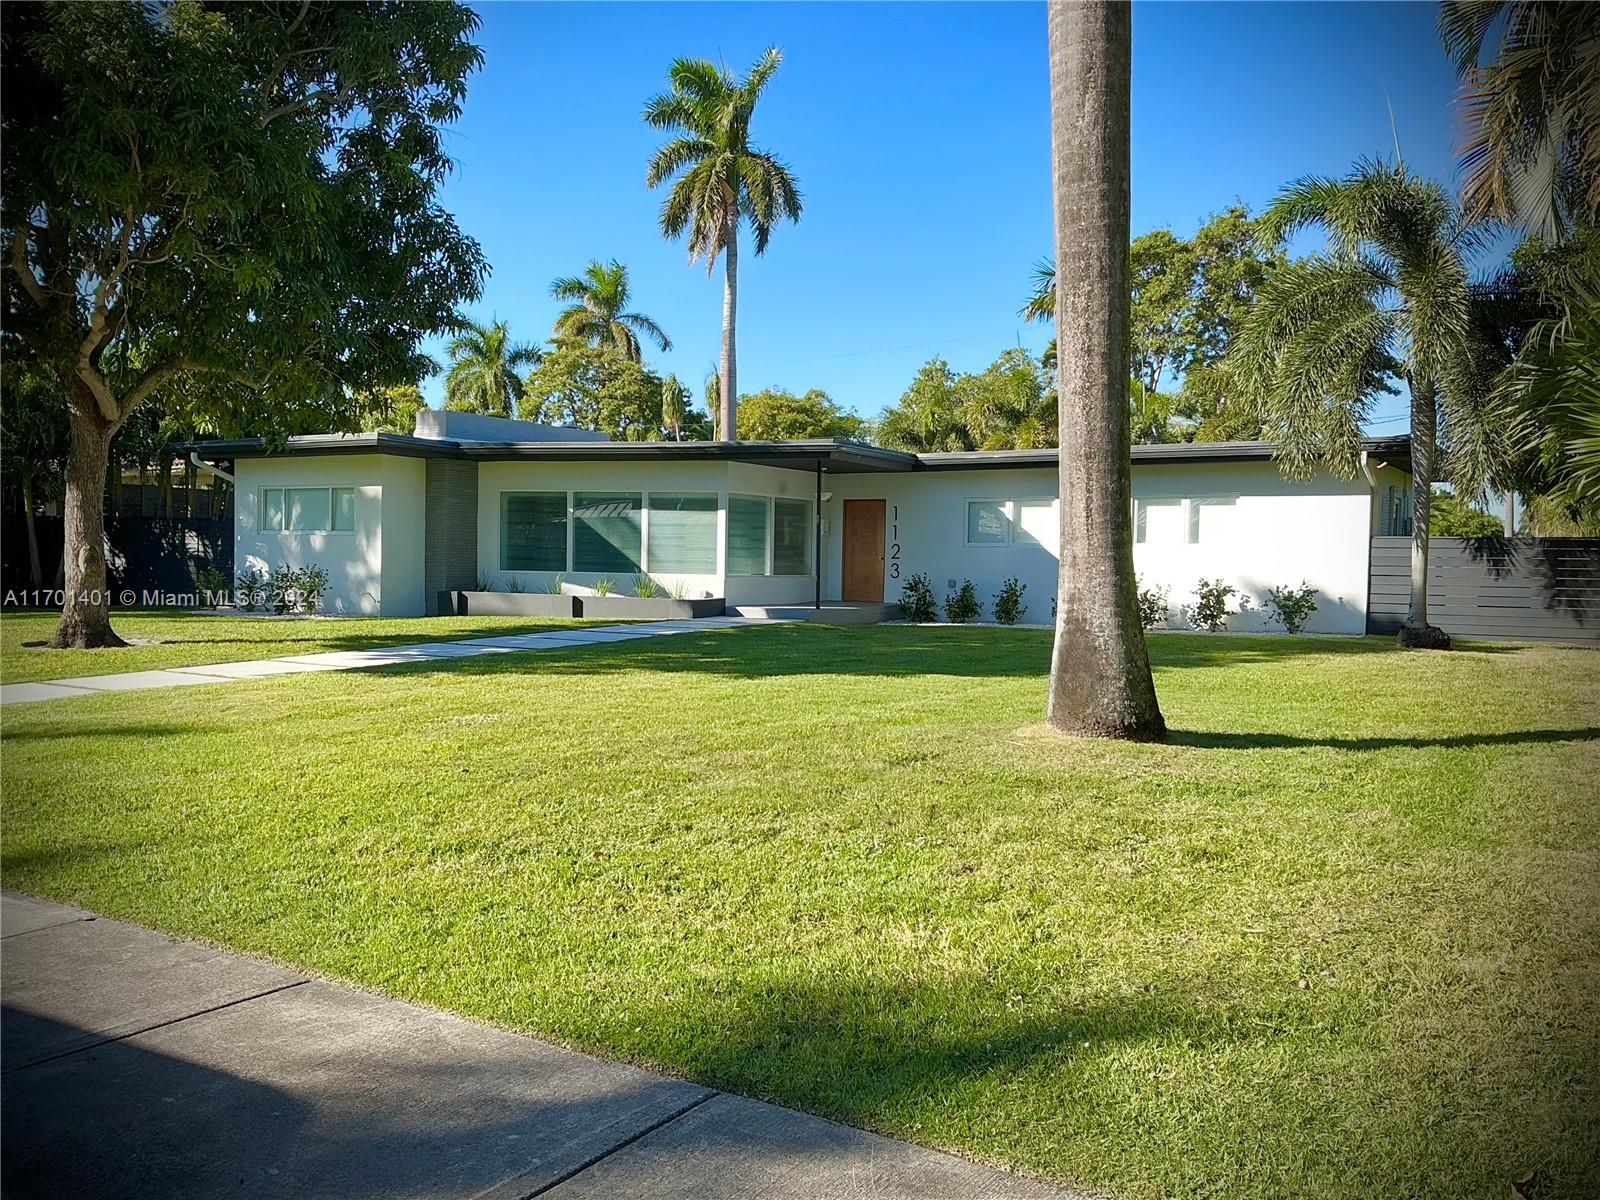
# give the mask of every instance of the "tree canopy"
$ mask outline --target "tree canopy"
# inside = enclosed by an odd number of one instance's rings
[[[656,440],[662,436],[663,379],[612,345],[591,345],[575,337],[557,337],[527,380],[517,414],[524,419],[601,431],[615,440]]]
[[[923,366],[899,401],[885,412],[877,427],[877,438],[884,446],[915,452],[968,451],[982,449],[1041,448],[1057,444],[1056,395],[1052,373],[1039,361],[1020,348],[1007,349],[980,374],[955,373],[943,359],[934,358]]]
[[[739,402],[741,438],[753,440],[790,440],[816,438],[859,439],[864,436],[864,423],[861,418],[841,408],[824,390],[812,389],[800,396],[781,388],[770,388],[756,393],[741,395]]]

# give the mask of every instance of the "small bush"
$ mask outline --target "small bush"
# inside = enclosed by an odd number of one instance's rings
[[[1239,594],[1235,587],[1225,584],[1221,579],[1210,581],[1202,578],[1195,587],[1196,600],[1190,611],[1190,619],[1194,628],[1217,633],[1225,629],[1228,612],[1228,597]]]
[[[639,574],[634,577],[634,593],[637,598],[656,598],[660,593],[660,587],[656,581],[646,574]]]
[[[615,591],[615,582],[609,578],[601,578],[594,584],[592,588],[594,595],[601,597],[609,596]]]
[[[966,623],[978,619],[981,615],[982,611],[975,587],[970,580],[963,580],[959,588],[946,598],[944,605],[945,616],[951,623]]]
[[[1138,589],[1138,605],[1142,628],[1148,630],[1165,625],[1168,620],[1170,611],[1167,588],[1160,586],[1145,587],[1141,585]]]
[[[546,590],[547,594],[554,595],[562,595],[565,581],[564,573],[557,573],[547,581]]]
[[[207,566],[197,571],[196,576],[197,589],[205,603],[218,606],[226,602],[226,597],[227,579],[220,570],[213,566]]]
[[[669,592],[670,598],[677,601],[681,601],[687,599],[687,585],[680,579],[673,581]]]
[[[526,590],[526,586],[519,576],[512,575],[507,577],[507,591],[512,594],[523,594]]]
[[[236,575],[236,605],[244,611],[253,611],[266,603],[269,593],[269,578],[264,571],[254,568],[248,568]]]
[[[1270,618],[1283,626],[1287,633],[1296,634],[1302,631],[1310,617],[1319,608],[1314,598],[1317,590],[1304,580],[1298,588],[1285,587],[1268,589],[1267,594]]]
[[[994,615],[996,622],[1005,625],[1016,625],[1026,610],[1023,601],[1026,585],[1021,583],[1017,578],[1011,577],[1004,581],[1000,590],[995,596]]]
[[[900,597],[900,604],[904,619],[918,623],[930,623],[937,620],[937,607],[930,579],[925,573],[916,573],[906,579]]]

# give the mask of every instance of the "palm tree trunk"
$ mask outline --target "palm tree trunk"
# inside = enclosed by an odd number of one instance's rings
[[[71,377],[63,383],[67,392],[71,440],[66,468],[64,516],[64,599],[62,619],[49,645],[56,648],[91,648],[126,645],[110,628],[105,536],[104,503],[109,447],[114,428],[100,414],[84,383]]]
[[[1428,623],[1428,578],[1429,526],[1435,469],[1437,425],[1437,387],[1430,379],[1411,380],[1411,463],[1413,478],[1413,521],[1410,569],[1411,591],[1408,614],[1399,634],[1399,644],[1405,648],[1449,649],[1449,635]]]
[[[723,321],[723,334],[720,369],[720,410],[717,433],[719,440],[736,441],[736,411],[737,396],[736,373],[737,244],[737,218],[731,222],[724,244],[725,270]]]
[[[1130,328],[1128,277],[1130,155],[1131,7],[1120,2],[1051,0],[1049,25],[1057,263],[1072,266],[1057,277],[1061,519],[1057,625],[1051,669],[1048,721],[1056,729],[1076,735],[1159,741],[1166,733],[1154,688],[1138,609],[1132,552],[1130,454],[1128,407]]]

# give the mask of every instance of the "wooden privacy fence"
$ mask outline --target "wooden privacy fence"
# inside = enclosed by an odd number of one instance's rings
[[[1454,638],[1600,644],[1600,539],[1456,538],[1433,537],[1429,544],[1429,618]],[[1410,601],[1410,538],[1378,536],[1371,541],[1368,633],[1395,633],[1404,621]]]

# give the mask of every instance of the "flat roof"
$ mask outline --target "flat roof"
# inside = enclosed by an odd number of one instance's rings
[[[212,460],[287,456],[291,457],[378,453],[410,457],[436,457],[484,461],[728,461],[798,470],[849,473],[1055,468],[1060,457],[1057,448],[914,454],[841,439],[721,442],[699,441],[486,442],[427,438],[385,433],[300,435],[272,444],[260,438],[201,441],[180,447]],[[1172,464],[1240,461],[1271,462],[1276,444],[1264,441],[1204,443],[1136,444],[1130,453],[1134,464]],[[1369,458],[1410,471],[1410,452],[1408,435],[1364,440]]]

